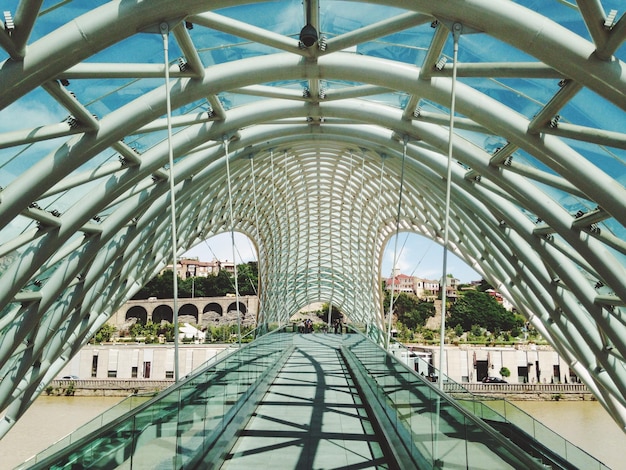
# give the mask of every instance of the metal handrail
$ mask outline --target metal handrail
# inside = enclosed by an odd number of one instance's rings
[[[480,396],[469,389],[470,384],[461,384],[444,375],[443,390],[449,394],[462,394],[464,398],[454,397],[460,402],[465,400],[472,403],[477,403],[489,409],[491,418],[496,417],[502,422],[514,426],[529,435],[534,439],[538,439],[533,430],[542,429],[544,441],[546,433],[555,439],[562,442],[561,449],[574,449],[589,461],[594,461],[594,467],[600,470],[610,470],[605,464],[558,433],[549,428],[538,420],[508,400],[491,396]],[[554,390],[555,384],[477,384],[482,386],[491,385],[493,390],[504,390],[535,391],[547,393],[550,389]],[[591,393],[584,384],[558,384],[565,386],[563,390],[586,392]],[[496,402],[504,403],[503,409],[510,408],[516,411],[504,415],[492,405]],[[434,371],[435,375],[439,374],[439,370],[419,357],[415,357],[416,361],[421,361]],[[394,344],[408,353],[411,352],[405,345],[393,339]],[[531,423],[531,426],[524,426],[520,419],[512,420],[508,418],[512,417],[524,416],[524,421]],[[572,455],[563,455],[556,449],[550,449],[565,460],[570,460]],[[415,370],[410,368],[404,361],[396,357],[397,361],[418,376]],[[476,413],[476,409],[465,408],[482,419],[484,418]]]

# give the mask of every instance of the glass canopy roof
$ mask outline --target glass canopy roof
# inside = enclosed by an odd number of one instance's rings
[[[386,241],[400,230],[416,232],[447,246],[506,295],[570,363],[621,425],[626,425],[626,324],[623,318],[626,295],[626,66],[626,22],[617,0],[353,2],[344,1],[204,2],[197,0],[136,2],[4,1],[4,21],[0,28],[0,307],[0,409],[17,419],[36,395],[115,310],[172,259],[171,250],[182,252],[207,236],[232,229],[246,233],[259,248],[262,319],[283,322],[300,307],[319,300],[337,303],[353,321],[383,327],[378,264]],[[309,22],[319,36],[309,48],[300,39],[300,31]],[[445,217],[447,179],[451,184],[449,220]]]

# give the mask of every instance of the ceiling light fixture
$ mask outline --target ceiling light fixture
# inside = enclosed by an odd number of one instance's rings
[[[315,27],[311,23],[311,1],[309,0],[307,1],[306,20],[306,24],[302,29],[300,33],[299,39],[301,44],[307,48],[313,46],[318,40],[318,33]]]
[[[300,37],[299,39],[302,44],[307,48],[311,47],[317,42],[318,38],[318,34],[316,29],[308,22],[302,29],[300,33]]]

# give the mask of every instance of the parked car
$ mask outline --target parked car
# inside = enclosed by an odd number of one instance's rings
[[[60,380],[79,380],[79,377],[75,375],[68,375],[61,377]]]
[[[501,378],[488,376],[488,377],[483,378],[482,382],[485,383],[507,383],[507,381]]]

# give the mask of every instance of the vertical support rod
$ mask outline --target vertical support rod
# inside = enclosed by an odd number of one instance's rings
[[[328,318],[327,322],[328,326],[328,331],[332,328],[331,321],[332,316],[331,315],[332,308],[332,304],[333,303],[329,302],[328,313]]]
[[[254,159],[252,155],[250,155],[250,161],[251,175],[253,191],[254,211],[254,216],[255,226],[257,233],[257,235],[260,239],[260,227],[258,218],[257,197],[255,176],[254,163]],[[259,304],[258,308],[257,317],[257,325],[263,325],[265,321],[265,316],[261,299],[260,292],[257,296]],[[257,267],[257,272],[260,273],[262,269],[260,259],[260,252],[257,260],[258,264]],[[257,284],[256,288],[259,290],[259,286]]]
[[[231,243],[233,255],[235,293],[237,313],[237,328],[238,346],[241,347],[241,325],[238,282],[238,272],[236,258],[236,250],[234,234],[234,220],[232,198],[231,178],[229,162],[230,158],[228,145],[229,139],[224,135],[223,141],[225,153],[227,176],[228,195],[229,203],[230,233],[231,231]]]
[[[451,99],[450,112],[449,135],[446,184],[444,227],[443,256],[442,264],[441,301],[442,301],[441,312],[440,346],[439,351],[439,371],[438,384],[440,389],[443,389],[443,362],[445,338],[445,326],[447,290],[447,264],[449,233],[449,219],[451,192],[451,180],[454,126],[455,104],[455,88],[456,82],[459,38],[462,30],[462,25],[459,23],[453,23],[453,69],[451,85]]]
[[[381,166],[380,171],[379,186],[377,206],[377,210],[378,222],[381,222],[383,183],[385,168],[385,155],[381,153]],[[376,328],[380,330],[380,335],[379,337],[377,333],[376,342],[383,343],[384,339],[382,336],[384,333],[385,324],[384,326],[384,306],[382,300],[385,300],[382,291],[381,293],[381,317],[379,323],[377,320]],[[375,272],[376,270],[376,260],[374,256],[372,256],[372,265],[373,263],[372,271]],[[378,283],[377,287],[380,293],[381,286],[379,281],[374,281]]]
[[[404,178],[404,173],[408,138],[406,135],[403,140],[403,151],[401,169],[401,175],[399,195],[396,224],[392,271],[392,287],[390,297],[390,303],[388,317],[388,321],[386,343],[386,349],[389,350],[391,343],[391,333],[393,309],[395,286],[395,281],[394,277],[398,257],[397,250],[399,236],[399,232],[401,212]]]
[[[167,114],[167,129],[169,164],[170,199],[171,213],[172,249],[173,277],[173,307],[174,341],[175,348],[174,361],[174,374],[175,382],[179,382],[179,337],[178,314],[178,296],[177,263],[177,234],[175,189],[174,172],[174,163],[172,139],[171,112],[171,107],[169,67],[169,48],[168,44],[169,34],[169,28],[167,23],[161,23],[160,28],[163,41],[164,55],[165,77],[166,110]]]

